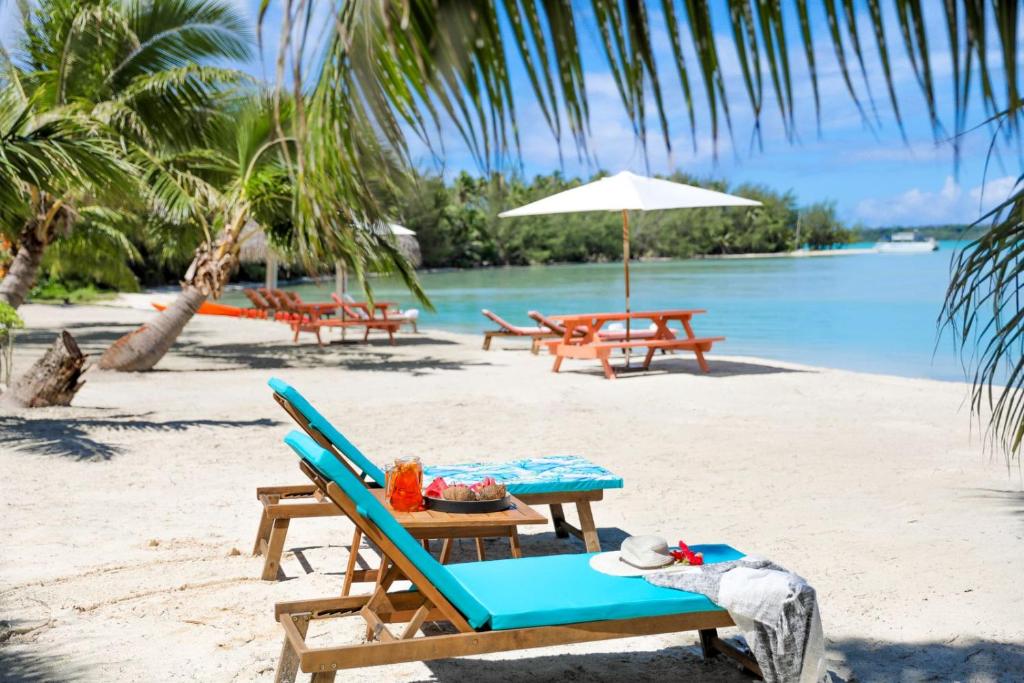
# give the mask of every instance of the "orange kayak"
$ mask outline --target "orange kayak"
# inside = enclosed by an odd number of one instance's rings
[[[227,305],[214,302],[204,302],[197,311],[199,314],[224,316],[233,317],[264,317],[263,312],[253,309]],[[159,311],[165,310],[166,305],[151,302],[152,306]]]

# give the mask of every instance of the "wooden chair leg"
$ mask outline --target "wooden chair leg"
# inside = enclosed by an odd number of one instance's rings
[[[577,510],[580,522],[580,529],[583,534],[586,547],[588,552],[600,552],[601,548],[589,500],[582,500],[577,502]]]
[[[531,353],[534,355],[538,355],[540,347],[541,339],[538,337],[533,337],[531,344]]]
[[[555,533],[557,538],[566,538],[569,536],[569,532],[563,527],[565,520],[563,508],[561,504],[551,504],[550,507]]]
[[[311,677],[311,683],[334,683],[336,676],[336,671],[332,670],[328,671],[314,672]]]
[[[356,526],[353,537],[346,568],[341,595],[344,597],[349,595],[353,581],[354,570],[358,559],[358,555],[362,537],[362,531]]]
[[[553,363],[552,372],[557,373],[559,372],[560,368],[563,358],[563,356],[557,355],[556,356]]]
[[[616,378],[614,370],[607,356],[605,356],[600,358],[605,375],[607,379],[612,380]]]
[[[262,512],[255,542],[252,553],[253,556],[259,556],[262,552],[262,546],[264,542],[269,543],[269,534],[271,529],[272,521],[267,512],[265,507]]]
[[[276,580],[283,551],[284,544],[290,520],[286,518],[273,520],[272,526],[269,537],[267,553],[265,559],[261,579],[268,581]]]
[[[492,339],[492,335],[489,333],[485,333],[482,347],[484,351],[490,350],[491,343]]]
[[[294,683],[299,669],[300,661],[286,633],[284,639],[281,654],[275,676],[274,683]],[[310,619],[308,615],[295,615],[291,618],[300,635],[304,639],[308,631]]]
[[[485,556],[484,539],[479,537],[475,539],[477,553],[479,561],[483,561],[487,558]]]

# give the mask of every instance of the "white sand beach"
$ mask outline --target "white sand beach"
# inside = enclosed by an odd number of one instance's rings
[[[596,363],[568,362],[556,377],[547,358],[530,356],[523,343],[497,341],[492,352],[481,351],[479,337],[437,332],[403,333],[398,344],[292,344],[286,327],[274,323],[198,316],[154,373],[114,374],[90,370],[73,407],[0,414],[0,495],[5,523],[0,572],[0,680],[271,681],[282,635],[273,615],[274,602],[338,594],[352,526],[338,518],[295,521],[289,533],[281,582],[259,581],[261,559],[250,556],[260,508],[253,491],[259,485],[305,483],[294,456],[280,441],[293,425],[265,384],[274,375],[290,381],[378,462],[413,453],[429,463],[487,461],[554,453],[578,453],[620,474],[627,483],[593,508],[604,546],[613,549],[627,533],[655,533],[690,543],[723,542],[770,558],[806,577],[818,590],[834,681],[1024,680],[1024,497],[1019,470],[983,450],[978,427],[971,428],[966,385],[872,375],[728,356],[728,341],[709,357],[713,373],[703,376],[689,357],[656,358],[657,372],[604,380]],[[347,672],[344,681],[749,680],[727,661],[701,662],[695,632]],[[16,367],[25,369],[64,327],[94,353],[150,315],[141,311],[112,307],[27,305],[20,309],[29,327],[17,338]],[[580,541],[555,538],[550,525],[523,529],[524,555],[583,551]],[[361,639],[355,623],[311,638],[315,643]],[[489,557],[507,557],[507,545],[488,541]],[[456,560],[473,560],[472,542],[461,543]]]

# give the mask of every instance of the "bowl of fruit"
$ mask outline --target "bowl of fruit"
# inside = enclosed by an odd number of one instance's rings
[[[512,503],[504,485],[498,483],[491,477],[486,477],[481,481],[473,484],[455,483],[450,484],[438,476],[424,491],[424,506],[428,509],[454,513],[482,513],[502,511],[510,508]]]

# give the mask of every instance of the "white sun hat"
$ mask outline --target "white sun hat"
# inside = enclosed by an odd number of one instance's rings
[[[592,556],[589,563],[592,569],[612,576],[640,576],[670,568],[676,560],[670,554],[666,540],[656,535],[628,536],[622,543],[619,551],[602,552]]]

